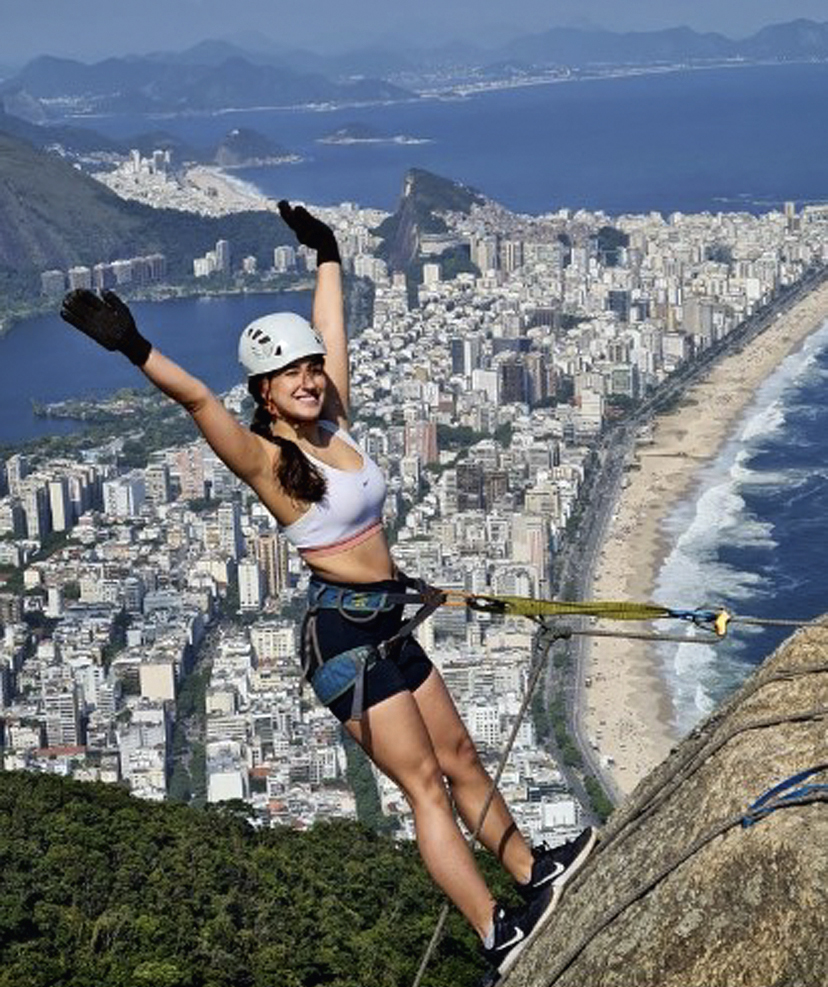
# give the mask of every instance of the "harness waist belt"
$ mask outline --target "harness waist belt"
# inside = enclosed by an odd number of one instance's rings
[[[318,609],[333,609],[375,614],[389,611],[401,604],[422,604],[426,601],[422,592],[400,592],[356,590],[314,580],[309,584],[308,597],[309,606]]]
[[[397,642],[412,634],[413,630],[443,603],[446,594],[420,580],[415,580],[399,572],[400,591],[356,589],[327,582],[317,576],[311,579],[308,589],[308,608],[303,622],[301,647],[303,674],[310,682],[320,701],[327,705],[353,687],[351,717],[358,720],[362,716],[365,673],[379,660],[385,658]],[[420,604],[419,610],[389,638],[375,645],[362,645],[337,654],[326,660],[322,658],[316,634],[316,616],[320,609],[336,609],[346,619],[354,623],[366,623],[381,613],[409,603]]]

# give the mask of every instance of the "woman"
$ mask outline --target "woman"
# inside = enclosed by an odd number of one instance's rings
[[[238,349],[257,408],[250,432],[241,426],[206,386],[160,353],[138,332],[128,308],[111,292],[73,291],[65,297],[61,317],[109,349],[122,351],[158,388],[185,407],[219,458],[255,491],[311,568],[310,610],[304,626],[303,666],[318,694],[380,769],[398,784],[412,808],[419,850],[432,877],[481,936],[483,954],[501,974],[510,967],[538,922],[552,907],[563,885],[585,860],[596,838],[591,829],[563,848],[531,850],[518,831],[501,795],[496,792],[479,835],[513,877],[526,903],[519,910],[507,910],[493,900],[453,815],[445,783],[463,820],[473,830],[491,783],[440,675],[403,623],[400,596],[410,584],[396,572],[381,522],[385,483],[380,470],[349,435],[349,374],[339,251],[332,229],[302,208],[279,202],[280,214],[302,244],[317,251],[317,278],[313,304],[313,327],[299,316],[282,313],[259,318],[243,331]]]

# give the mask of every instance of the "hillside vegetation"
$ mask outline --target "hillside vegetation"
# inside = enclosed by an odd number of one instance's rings
[[[294,241],[291,233],[274,212],[240,213],[218,219],[170,210],[155,209],[122,199],[60,158],[43,152],[20,139],[0,131],[0,290],[11,291],[15,283],[33,291],[37,284],[35,276],[45,269],[109,262],[119,258],[162,252],[167,256],[169,272],[175,278],[192,272],[192,258],[212,249],[219,238],[231,240],[234,256],[255,255],[262,265],[270,266],[273,246]]]
[[[442,899],[431,883],[412,844],[398,845],[358,824],[344,821],[317,825],[304,834],[287,829],[254,830],[246,820],[241,803],[201,811],[179,805],[143,803],[117,787],[69,782],[52,776],[0,773],[0,855],[3,893],[0,897],[0,987],[282,987],[328,984],[343,987],[401,987],[412,982],[438,913]],[[480,974],[476,937],[455,912],[423,985],[447,987],[476,983]]]

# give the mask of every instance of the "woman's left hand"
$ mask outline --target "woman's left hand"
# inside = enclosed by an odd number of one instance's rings
[[[325,223],[311,214],[302,206],[293,207],[285,200],[279,200],[278,205],[279,213],[283,220],[293,231],[301,244],[317,251],[317,265],[330,261],[341,263],[341,259],[335,235],[332,229]]]

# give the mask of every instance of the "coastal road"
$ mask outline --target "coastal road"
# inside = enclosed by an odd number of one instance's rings
[[[582,520],[575,536],[565,547],[556,582],[556,596],[583,601],[591,598],[594,571],[614,508],[622,489],[625,465],[633,449],[637,430],[650,423],[655,415],[672,407],[687,388],[702,379],[718,361],[742,348],[813,290],[828,279],[828,265],[811,268],[794,286],[782,289],[766,306],[665,381],[628,416],[607,430],[595,450],[597,463],[582,510]],[[563,687],[568,729],[583,759],[586,771],[598,779],[610,799],[617,805],[624,797],[590,743],[583,725],[583,712],[588,701],[585,679],[586,639],[575,635],[568,644],[573,667],[563,681]],[[585,621],[572,618],[571,627],[585,626]],[[547,674],[547,695],[554,671],[550,669]]]
[[[597,462],[576,543],[567,555],[559,583],[567,589],[567,595],[576,600],[591,599],[594,570],[623,481],[624,467],[634,443],[636,428],[628,424],[621,423],[610,431],[596,450]],[[568,728],[583,760],[586,773],[592,774],[601,784],[610,800],[617,805],[621,801],[622,794],[587,737],[583,722],[583,714],[588,700],[585,667],[587,639],[576,633],[569,641],[570,671],[563,681],[563,692]],[[586,628],[588,621],[573,617],[569,622],[573,629]]]

